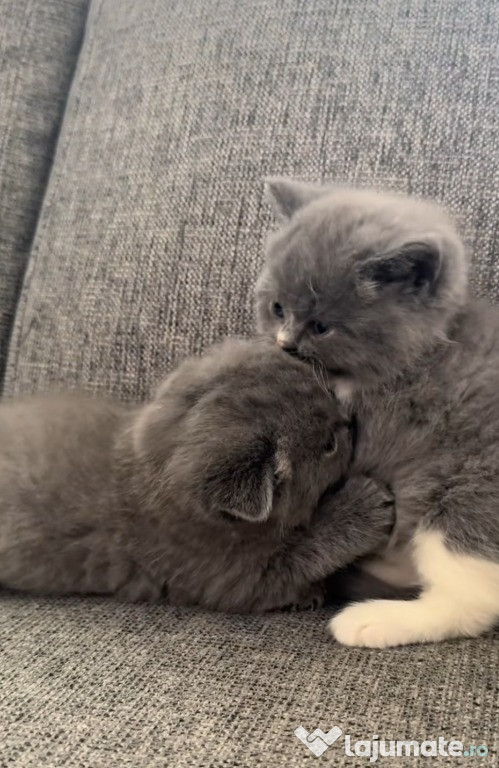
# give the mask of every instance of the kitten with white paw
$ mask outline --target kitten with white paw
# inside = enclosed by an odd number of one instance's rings
[[[378,647],[477,635],[494,627],[499,617],[499,310],[468,297],[467,264],[463,245],[452,222],[438,206],[407,198],[361,190],[310,185],[283,179],[269,181],[268,192],[282,227],[270,238],[266,261],[256,289],[259,331],[275,339],[282,348],[312,364],[334,383],[338,397],[357,415],[358,431],[354,471],[369,473],[390,485],[395,495],[397,521],[390,543],[361,564],[365,571],[398,587],[420,585],[421,591],[416,600],[381,600],[356,604],[344,609],[330,622],[333,635],[344,644]]]
[[[0,586],[46,594],[114,594],[126,600],[156,600],[165,595],[172,604],[197,604],[228,611],[259,611],[308,602],[317,595],[317,581],[386,540],[394,520],[391,498],[381,485],[365,477],[351,477],[337,493],[327,490],[345,476],[351,457],[350,429],[332,392],[319,383],[308,366],[285,355],[271,343],[232,340],[213,348],[203,358],[188,359],[165,381],[151,403],[134,409],[118,403],[69,394],[3,401],[0,405]]]

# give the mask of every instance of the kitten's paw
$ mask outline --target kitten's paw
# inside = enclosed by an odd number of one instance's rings
[[[300,596],[299,596],[295,602],[285,608],[290,612],[303,611],[313,611],[322,608],[325,602],[326,592],[325,581],[312,583]]]
[[[397,611],[393,607],[393,602],[380,600],[366,602],[352,605],[341,611],[330,621],[329,628],[334,638],[343,645],[360,647],[383,648],[406,644],[415,642],[409,627],[403,625],[397,617]]]
[[[373,538],[389,536],[393,529],[395,521],[395,498],[388,486],[366,475],[355,475],[348,478],[342,489],[338,491],[328,491],[321,499],[318,510],[319,518],[324,526],[332,528],[344,522],[345,516],[354,515],[356,524],[367,534],[372,534]]]
[[[380,537],[388,539],[392,532],[395,522],[395,500],[394,495],[387,485],[365,475],[359,475],[350,477],[343,489],[349,501],[349,506],[356,509],[356,515],[359,523],[363,525],[364,530],[370,533],[377,541]]]
[[[368,499],[370,505],[373,509],[386,510],[393,510],[395,503],[394,494],[388,485],[369,476],[362,475],[354,478],[357,489],[357,493],[360,493],[364,499]]]

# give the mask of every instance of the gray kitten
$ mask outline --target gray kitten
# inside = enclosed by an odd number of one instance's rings
[[[332,393],[319,383],[308,366],[283,354],[273,343],[230,341],[211,350],[205,357],[187,360],[166,380],[151,403],[137,408],[71,394],[4,402],[0,406],[0,584],[9,588],[45,593],[111,593],[130,600],[156,600],[167,593],[170,603],[195,603],[223,610],[260,611],[305,601],[315,595],[315,582],[386,541],[393,521],[393,506],[385,489],[363,476],[350,479],[338,493],[324,495],[318,513],[312,515],[325,491],[345,475],[351,456],[350,430]]]
[[[389,546],[364,568],[395,585],[418,583],[423,587],[419,599],[365,602],[348,607],[331,620],[332,635],[345,644],[378,647],[436,640],[463,635],[474,636],[494,626],[499,615],[499,310],[468,298],[466,260],[463,245],[450,219],[436,206],[410,199],[366,191],[315,186],[277,179],[269,183],[269,192],[283,227],[270,238],[266,264],[257,286],[259,329],[277,340],[283,349],[327,370],[339,396],[355,413],[359,424],[354,472],[369,473],[390,485],[395,493],[397,523]]]

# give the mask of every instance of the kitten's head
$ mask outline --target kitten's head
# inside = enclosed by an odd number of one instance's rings
[[[412,364],[438,339],[444,338],[449,322],[467,299],[467,266],[462,242],[442,210],[431,204],[399,196],[354,189],[315,186],[284,179],[275,179],[268,182],[268,193],[282,228],[269,239],[265,266],[257,284],[256,294],[259,331],[276,339],[282,348],[305,359],[320,361],[331,373],[342,374],[360,383],[366,384],[384,379]]]
[[[305,524],[309,519],[322,493],[345,474],[351,455],[351,440],[348,425],[333,394],[323,382],[319,382],[310,367],[284,353],[272,342],[231,340],[211,349],[204,357],[186,360],[164,383],[153,402],[142,410],[133,429],[133,437],[136,456],[148,468],[151,489],[157,488],[156,496],[175,500],[175,506],[194,516],[223,525],[232,525],[238,520],[257,525],[271,520],[285,526]]]

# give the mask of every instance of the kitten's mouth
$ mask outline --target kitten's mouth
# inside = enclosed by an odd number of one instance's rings
[[[329,375],[335,377],[349,377],[349,372],[345,369],[337,367],[327,367],[320,361],[312,355],[307,355],[299,352],[299,350],[295,348],[291,348],[289,349],[282,349],[288,354],[310,365],[318,367]]]
[[[317,359],[312,356],[301,353],[299,351],[296,347],[290,347],[286,348],[284,347],[280,347],[285,353],[308,364],[313,365],[322,365]]]
[[[339,368],[330,368],[326,368],[326,369],[329,375],[336,377],[347,377],[349,376],[349,372],[345,369]]]

